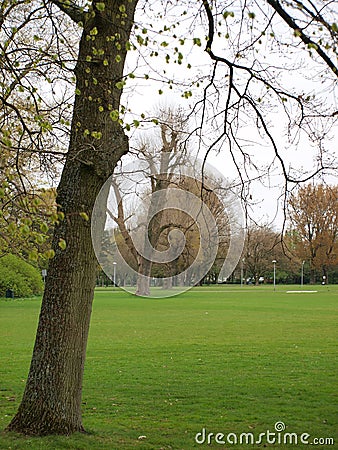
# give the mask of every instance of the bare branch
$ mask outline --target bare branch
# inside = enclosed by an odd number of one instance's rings
[[[70,2],[69,0],[50,0],[54,5],[58,6],[60,10],[66,14],[76,23],[84,22],[85,16],[84,11],[76,5],[75,4],[74,2]]]
[[[305,34],[303,30],[299,27],[295,21],[282,7],[278,0],[266,0],[269,4],[279,15],[287,24],[291,29],[293,29],[303,42],[310,48],[314,49],[321,58],[334,74],[338,77],[338,68],[333,62],[327,54],[326,54],[318,43],[316,43]]]
[[[126,219],[124,215],[124,211],[123,202],[119,188],[115,180],[113,178],[112,182],[112,186],[114,190],[115,195],[118,206],[118,217],[114,216],[111,211],[107,207],[107,211],[109,215],[116,223],[118,225],[125,242],[129,250],[137,263],[139,259],[139,255],[136,249],[131,236],[126,226]]]

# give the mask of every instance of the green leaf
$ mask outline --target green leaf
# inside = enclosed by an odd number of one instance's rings
[[[102,11],[101,12],[105,10],[105,3],[101,2],[97,3],[96,2],[96,7],[98,11]]]
[[[225,11],[223,14],[223,18],[226,19],[229,17],[234,17],[234,12],[230,11]]]
[[[57,223],[59,218],[57,213],[55,212],[56,213],[52,213],[50,217],[52,223],[55,224]]]
[[[12,233],[13,233],[17,230],[17,226],[15,222],[10,222],[8,226],[8,231]]]
[[[40,245],[44,243],[45,242],[45,238],[44,235],[40,234],[37,234],[35,238],[36,243]]]
[[[55,251],[52,249],[48,250],[44,253],[44,255],[47,259],[51,259],[54,258],[55,254]]]
[[[28,235],[30,231],[30,227],[27,225],[23,225],[25,226],[21,227],[21,233],[25,235]]]
[[[85,221],[89,221],[89,215],[88,217],[87,213],[83,212],[80,212],[79,214],[81,218],[85,220]]]
[[[3,137],[2,139],[2,143],[7,147],[12,147],[12,141],[7,137]]]
[[[192,92],[190,91],[185,91],[182,95],[182,97],[187,99],[191,97],[192,97]]]
[[[114,110],[110,112],[110,117],[112,121],[118,121],[119,117],[119,112],[118,110]]]
[[[116,88],[122,90],[125,84],[125,82],[126,81],[122,80],[120,81],[115,84]]]
[[[31,251],[28,256],[29,260],[32,261],[36,261],[34,262],[38,261],[38,255],[36,251]]]
[[[40,229],[42,233],[47,233],[49,229],[48,225],[44,222],[40,225]]]
[[[338,27],[337,23],[333,22],[335,23],[332,23],[331,27],[332,31],[337,32],[338,32]]]
[[[60,239],[58,244],[61,249],[64,250],[66,249],[67,245],[65,240],[64,239]]]
[[[100,140],[102,136],[102,133],[99,131],[93,131],[92,133],[91,131],[91,136],[98,140]]]

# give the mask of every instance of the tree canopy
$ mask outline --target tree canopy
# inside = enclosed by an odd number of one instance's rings
[[[315,282],[315,270],[321,272],[325,282],[327,281],[329,269],[338,265],[338,186],[326,186],[322,184],[316,185],[309,184],[301,187],[289,198],[289,211],[290,225],[289,246],[291,251],[301,260],[308,261],[311,269],[311,280]]]

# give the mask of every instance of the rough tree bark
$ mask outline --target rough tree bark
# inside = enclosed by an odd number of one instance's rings
[[[91,11],[83,13],[69,2],[58,1],[54,2],[75,21],[82,21],[84,27],[75,71],[77,82],[69,151],[58,189],[57,202],[66,217],[56,227],[53,242],[55,257],[50,263],[30,370],[23,398],[17,413],[7,428],[16,432],[39,435],[54,434],[67,434],[83,430],[81,414],[81,392],[87,340],[95,281],[96,260],[91,243],[90,223],[82,213],[86,213],[89,218],[98,192],[106,180],[112,173],[120,157],[128,151],[128,141],[121,126],[110,115],[111,110],[119,110],[121,91],[116,85],[122,78],[125,59],[137,0],[127,1],[105,0],[105,9],[97,8],[94,0]],[[61,250],[58,244],[61,238],[67,242],[66,250]]]

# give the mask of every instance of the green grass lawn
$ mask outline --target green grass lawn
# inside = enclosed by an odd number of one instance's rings
[[[256,439],[260,433],[273,432],[275,423],[281,421],[286,424],[286,433],[310,434],[309,443],[315,438],[334,438],[336,445],[316,445],[323,449],[338,448],[337,423],[337,314],[338,286],[317,286],[314,293],[286,293],[299,288],[278,286],[275,293],[272,286],[254,287],[217,286],[212,288],[196,288],[177,297],[158,299],[136,298],[120,290],[101,289],[96,292],[88,347],[83,394],[83,418],[88,434],[79,434],[69,437],[24,438],[13,434],[0,433],[0,449],[148,449],[162,449],[225,448],[278,448],[308,449],[309,445],[268,443],[264,437],[261,444],[247,445],[217,444],[213,438],[211,445],[195,443],[195,436],[205,428],[207,433],[223,433],[225,440],[229,433],[253,433]],[[8,301],[0,300],[0,428],[4,429],[15,412],[22,394],[30,360],[40,303],[38,299]]]

